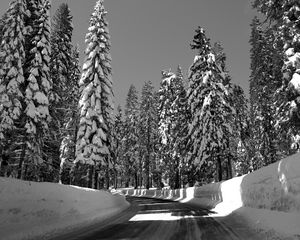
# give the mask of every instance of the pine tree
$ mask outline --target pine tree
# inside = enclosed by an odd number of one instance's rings
[[[114,184],[115,190],[118,186],[118,178],[121,177],[125,177],[123,176],[127,173],[123,169],[126,168],[124,149],[125,129],[125,125],[122,112],[121,106],[119,105],[117,109],[117,113],[115,119],[113,131],[113,142],[112,147],[113,151],[112,152],[112,167],[114,174]]]
[[[18,178],[25,177],[27,167],[33,169],[35,165],[43,162],[43,158],[41,150],[43,144],[42,137],[47,129],[49,119],[48,100],[48,93],[51,87],[51,82],[49,78],[49,56],[50,52],[49,39],[50,30],[49,27],[49,13],[50,5],[47,0],[41,1],[13,1],[6,15],[3,38],[1,46],[1,61],[7,62],[2,66],[1,73],[1,85],[0,89],[2,97],[0,106],[1,118],[2,123],[0,132],[6,134],[6,142],[9,142],[10,136],[14,135],[14,144],[10,144],[10,148],[15,154],[14,158],[19,160],[18,174]],[[36,171],[32,171],[32,177],[38,179],[40,173]],[[23,166],[25,159],[27,160],[25,170]]]
[[[73,29],[72,22],[72,18],[68,4],[62,3],[56,11],[52,21],[51,42],[51,76],[53,80],[53,85],[54,85],[52,93],[52,101],[60,105],[65,101],[64,97],[67,92],[67,87],[69,83],[70,79],[70,66],[72,66],[72,33]],[[56,105],[53,111],[58,111]],[[64,111],[60,111],[57,113],[61,113]]]
[[[68,89],[68,94],[66,97],[66,106],[67,108],[65,114],[65,122],[64,129],[62,132],[64,136],[60,146],[60,181],[70,182],[71,180],[69,174],[73,166],[73,163],[76,157],[75,153],[76,141],[76,135],[79,121],[79,115],[77,106],[79,98],[79,85],[78,85],[80,77],[79,60],[79,52],[78,47],[74,47],[72,54],[72,67],[70,71],[71,73],[70,81],[67,87]],[[62,180],[63,174],[65,175],[66,180]]]
[[[25,1],[20,1],[16,0],[11,2],[10,6],[5,15],[1,33],[0,56],[1,69],[0,70],[0,145],[1,151],[4,149],[9,157],[9,163],[16,163],[12,161],[12,154],[18,146],[16,143],[20,141],[19,132],[23,132],[20,120],[23,110],[24,91],[21,89],[25,81],[23,65],[25,61],[25,37],[28,31],[25,25],[26,18],[29,16],[27,10]]]
[[[263,30],[262,25],[257,18],[254,18],[252,24],[251,23],[252,31],[250,41],[252,46],[251,51],[251,65],[250,88],[250,101],[251,137],[252,147],[255,150],[251,153],[254,170],[274,162],[278,160],[278,145],[286,141],[286,138],[281,134],[282,132],[279,128],[275,129],[276,116],[276,112],[280,107],[282,100],[282,96],[279,96],[276,92],[281,86],[282,75],[280,71],[283,62],[277,60],[281,58],[276,47],[272,44],[277,40],[272,29]],[[278,134],[282,135],[281,136],[279,141]]]
[[[190,68],[189,78],[188,101],[191,108],[191,119],[189,124],[188,143],[189,152],[186,160],[199,170],[204,163],[208,166],[215,166],[215,170],[218,174],[217,180],[222,180],[222,165],[221,154],[227,148],[226,135],[231,134],[231,127],[227,124],[226,117],[231,111],[231,107],[228,103],[227,99],[227,91],[222,81],[223,81],[222,73],[218,68],[215,61],[215,56],[212,52],[209,40],[205,35],[204,31],[200,26],[196,31],[192,45],[191,44],[192,49],[198,50],[198,54],[195,58],[194,62]]]
[[[172,189],[176,188],[175,187],[176,168],[173,153],[173,147],[172,143],[173,141],[172,130],[174,122],[174,116],[175,106],[172,107],[172,105],[175,100],[175,95],[174,82],[177,76],[170,70],[163,70],[162,73],[162,79],[160,88],[158,92],[159,96],[159,123],[158,121],[161,142],[160,155],[164,169],[165,177],[169,178],[169,184]]]
[[[175,91],[174,90],[175,99],[171,107],[174,114],[174,123],[172,127],[172,134],[173,138],[172,141],[173,149],[173,153],[177,167],[176,172],[175,188],[180,188],[181,182],[183,182],[182,176],[185,171],[185,163],[184,161],[186,153],[186,138],[188,131],[188,121],[190,118],[190,113],[189,108],[187,102],[187,92],[185,88],[185,82],[181,67],[178,66],[174,83],[174,87]]]
[[[253,140],[250,135],[250,130],[251,126],[249,116],[248,101],[245,96],[243,89],[239,86],[234,84],[230,84],[227,88],[229,92],[229,98],[232,106],[235,111],[232,121],[233,131],[232,135],[230,137],[229,147],[230,153],[229,157],[233,159],[234,169],[233,175],[242,175],[247,173],[253,170],[252,158],[254,155],[254,147]]]
[[[240,102],[243,103],[244,97],[242,89],[236,85],[231,82],[231,78],[229,72],[226,67],[226,55],[222,46],[221,42],[215,42],[212,51],[215,56],[215,62],[217,67],[219,71],[221,81],[225,88],[227,92],[225,95],[225,99],[233,111],[226,112],[224,116],[224,124],[230,126],[231,126],[232,132],[231,134],[226,134],[224,138],[226,149],[222,154],[223,161],[222,166],[226,171],[226,178],[229,179],[233,177],[233,159],[236,157],[233,153],[237,151],[232,151],[232,146],[236,150],[240,140],[238,136],[241,135],[242,129],[238,127],[241,123],[236,120],[241,120],[241,110],[244,110],[244,107],[248,107],[241,104],[237,106],[236,102]],[[241,99],[235,99],[237,93]],[[231,143],[236,143],[235,146]]]
[[[146,189],[149,189],[151,184],[150,181],[150,176],[151,166],[153,166],[154,158],[154,148],[156,143],[155,140],[157,125],[156,107],[155,98],[155,94],[153,85],[151,81],[146,81],[142,89],[141,99],[140,112],[140,129],[141,159],[143,159],[143,166],[145,178],[145,185]]]
[[[110,154],[111,137],[110,133],[112,125],[112,120],[113,104],[112,99],[113,95],[112,88],[111,70],[110,43],[110,37],[108,31],[108,24],[105,17],[107,13],[104,9],[102,0],[99,0],[96,4],[90,22],[89,31],[86,36],[86,41],[87,45],[86,52],[86,59],[83,66],[83,72],[79,83],[81,91],[79,104],[80,112],[80,121],[77,135],[76,156],[76,162],[80,161],[92,165],[99,165],[108,167]]]
[[[139,134],[139,108],[138,93],[134,85],[131,85],[128,92],[126,101],[125,110],[125,117],[124,124],[125,128],[124,139],[124,145],[125,169],[127,177],[126,186],[130,185],[129,184],[130,177],[134,177],[135,187],[136,189],[138,186],[138,179],[141,175],[141,171],[138,177],[139,170],[140,170],[138,162]]]
[[[7,13],[6,23],[3,27],[3,34],[2,36],[0,61],[2,65],[0,71],[0,117],[1,121],[0,128],[0,139],[4,139],[9,130],[10,131],[16,128],[16,122],[19,118],[22,112],[22,101],[24,97],[24,93],[22,92],[21,87],[25,80],[24,77],[24,71],[23,66],[25,59],[25,36],[27,33],[25,26],[25,20],[28,16],[26,10],[26,2],[24,1],[15,0],[11,3]]]
[[[255,0],[253,6],[259,11],[264,14],[271,24],[269,28],[274,32],[275,40],[273,43],[283,55],[283,66],[282,68],[283,80],[280,87],[276,91],[277,96],[276,100],[277,105],[276,118],[276,124],[288,134],[294,146],[299,150],[299,122],[300,116],[299,111],[300,107],[299,98],[300,93],[299,88],[300,75],[299,72],[300,53],[299,49],[300,41],[300,28],[299,24],[300,16],[300,8],[297,1],[291,0],[284,1],[284,0],[277,1],[273,0],[269,1],[265,0]],[[288,154],[293,153],[290,150]],[[279,99],[277,95],[281,95]]]
[[[46,142],[45,151],[49,160],[56,170],[58,172],[59,165],[63,165],[62,158],[60,158],[61,151],[60,150],[62,142],[68,135],[64,128],[68,124],[70,112],[70,98],[72,98],[73,90],[71,89],[74,85],[72,77],[73,72],[72,42],[72,33],[73,29],[72,22],[72,17],[68,5],[64,3],[59,6],[54,15],[52,20],[51,39],[51,49],[50,72],[51,78],[53,82],[53,88],[50,95],[50,112],[52,119],[49,133],[45,140]]]
[[[41,154],[42,140],[43,136],[48,128],[48,122],[50,121],[48,96],[52,85],[49,75],[50,49],[50,31],[49,18],[50,4],[48,0],[43,0],[38,7],[39,17],[33,23],[33,34],[35,37],[32,43],[33,47],[31,51],[33,58],[27,71],[30,73],[26,83],[25,98],[26,110],[25,108],[26,121],[25,128],[28,135],[26,145],[29,146],[29,149],[35,160],[43,161]]]

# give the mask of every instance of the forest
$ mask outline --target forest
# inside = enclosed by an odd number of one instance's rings
[[[78,47],[72,43],[73,19],[71,11],[66,3],[61,4],[54,14],[50,16],[51,0],[12,0],[10,6],[0,20],[0,136],[1,176],[33,181],[44,181],[75,185],[98,189],[128,187],[140,188],[165,187],[175,189],[221,181],[252,172],[299,151],[300,143],[300,6],[299,0],[254,0],[252,4],[257,13],[251,24],[250,46],[251,76],[245,76],[250,84],[249,99],[242,88],[233,82],[226,64],[226,57],[221,42],[212,43],[202,27],[197,27],[189,48],[195,53],[189,69],[183,69],[179,64],[177,70],[161,69],[160,88],[156,90],[152,81],[145,82],[140,93],[134,85],[129,86],[125,106],[114,106],[114,97],[110,37],[103,0],[98,0],[92,12],[85,40],[85,59],[81,67],[79,58],[80,54]],[[188,76],[183,74],[188,70]]]

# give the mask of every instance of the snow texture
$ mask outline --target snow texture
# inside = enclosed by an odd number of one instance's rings
[[[58,234],[63,231],[65,232],[76,227],[82,227],[97,221],[102,220],[120,212],[129,206],[124,197],[117,195],[113,195],[107,192],[74,186],[70,186],[51,183],[43,183],[29,182],[8,178],[0,178],[0,239],[10,240],[17,239],[26,239],[41,236],[50,236]]]

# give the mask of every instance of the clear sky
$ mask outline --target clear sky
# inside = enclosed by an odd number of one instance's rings
[[[194,31],[198,26],[202,26],[206,31],[212,42],[220,41],[223,45],[227,58],[227,65],[234,82],[242,86],[248,96],[250,68],[249,50],[250,22],[256,12],[252,10],[250,0],[105,0],[104,5],[108,13],[107,17],[109,24],[112,46],[111,50],[115,99],[116,104],[124,104],[130,84],[134,84],[140,92],[144,81],[151,80],[158,89],[161,78],[161,70],[171,68],[176,72],[177,65],[181,65],[186,77],[189,66],[192,64],[195,52],[191,50],[189,45],[193,39]],[[89,23],[90,16],[97,0],[52,0],[52,15],[61,3],[68,3],[72,13],[74,26],[73,39],[74,44],[78,43],[81,51],[81,62],[83,61],[85,48],[84,39]],[[0,0],[0,14],[2,15],[9,5],[10,0]]]

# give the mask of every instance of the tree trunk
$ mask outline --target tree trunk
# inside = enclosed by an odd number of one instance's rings
[[[180,175],[178,167],[176,170],[175,177],[175,184],[174,188],[177,189],[181,188],[180,187]]]
[[[222,181],[223,180],[222,177],[222,171],[223,173],[221,158],[219,154],[217,157],[217,167],[218,181]]]
[[[229,179],[233,178],[232,165],[231,156],[229,155],[227,159],[227,179]]]
[[[139,172],[135,171],[134,176],[135,182],[134,180],[135,184],[134,189],[138,189],[138,173]]]
[[[113,170],[113,186],[116,190],[117,188],[117,171],[114,165]]]
[[[20,159],[18,167],[18,171],[17,178],[19,179],[23,179],[24,175],[23,177],[23,165],[25,157],[26,151],[26,140],[24,136],[23,138],[22,145],[21,156],[20,154]]]
[[[106,189],[109,189],[110,184],[109,179],[110,181],[109,176],[109,165],[108,162],[106,168],[105,173],[105,177]]]
[[[87,181],[87,186],[88,188],[92,188],[93,186],[94,170],[94,166],[90,165],[88,168]]]
[[[94,170],[93,178],[94,176],[93,187],[94,189],[98,189],[98,175],[99,177],[98,171]]]
[[[145,185],[146,189],[149,189],[150,187],[150,178],[149,163],[149,154],[146,158],[145,169],[145,176],[146,174],[145,179],[146,181]]]

